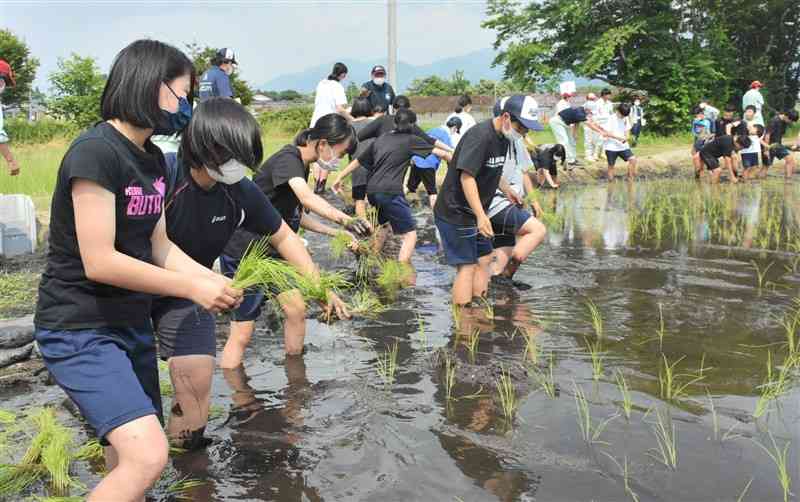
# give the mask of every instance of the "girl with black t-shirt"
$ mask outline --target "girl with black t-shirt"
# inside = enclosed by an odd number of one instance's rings
[[[341,172],[333,186],[340,186],[344,178],[362,166],[371,166],[367,189],[367,193],[370,204],[378,209],[378,222],[381,226],[375,242],[375,251],[380,251],[388,235],[386,225],[390,224],[394,234],[403,236],[398,261],[410,264],[417,238],[416,223],[403,191],[403,183],[411,158],[416,155],[426,157],[432,153],[440,158],[450,161],[452,157],[449,152],[435,147],[415,134],[416,115],[411,109],[399,109],[394,116],[395,128],[392,132],[379,137]]]
[[[340,224],[349,232],[360,236],[369,235],[372,230],[369,224],[361,218],[352,218],[334,207],[310,189],[308,183],[310,164],[316,163],[324,168],[337,165],[344,154],[353,152],[356,144],[355,132],[343,116],[333,113],[320,117],[314,127],[303,131],[295,138],[295,142],[280,149],[267,160],[253,179],[292,230],[296,231],[301,227],[311,231],[332,236],[340,232],[305,213],[304,208],[329,221]],[[251,338],[265,298],[263,292],[247,293],[240,307],[233,311],[230,334],[222,355],[220,365],[224,368],[235,368],[241,364],[244,352]],[[282,295],[283,304],[285,349],[288,354],[302,354],[306,328],[306,308],[302,298],[296,296],[287,298]],[[229,276],[234,274],[242,257],[250,243],[263,235],[239,229],[226,247],[220,259],[222,272]],[[358,245],[354,238],[353,249]]]
[[[139,40],[122,50],[114,61],[102,95],[101,114],[104,120],[75,139],[62,160],[52,201],[48,262],[41,281],[35,319],[36,339],[46,365],[54,379],[76,404],[106,447],[108,473],[87,497],[89,501],[142,500],[147,489],[158,479],[167,461],[168,443],[160,423],[161,405],[155,344],[150,319],[152,294],[189,299],[214,313],[237,306],[243,292],[229,287],[230,281],[191,259],[168,239],[163,211],[165,163],[161,151],[148,140],[154,132],[168,135],[181,131],[191,113],[190,94],[194,77],[192,62],[178,49],[153,40]]]
[[[167,154],[167,189],[165,203],[168,237],[201,264],[210,268],[236,230],[240,227],[254,233],[269,236],[269,242],[278,254],[306,274],[316,274],[316,268],[301,239],[292,231],[256,184],[245,176],[246,170],[258,167],[262,159],[262,144],[258,123],[246,109],[231,99],[210,98],[195,109],[193,117],[183,134],[179,155]],[[168,433],[173,443],[185,448],[196,448],[205,444],[204,431],[207,423],[216,344],[214,316],[190,300],[171,297],[159,297],[153,302],[152,317],[159,341],[159,356],[168,362],[175,395],[173,410],[168,423]],[[340,298],[330,293],[329,304],[341,318],[349,315]]]
[[[366,191],[369,171],[366,167],[362,166],[353,173],[351,194],[355,207],[355,214],[362,218],[366,218],[366,212],[367,202]],[[357,134],[373,121],[373,109],[369,99],[365,97],[359,97],[354,100],[351,112],[353,117],[352,126]],[[367,148],[375,139],[371,138],[363,141],[359,141],[354,154],[350,156],[350,161],[356,158],[367,149]],[[334,192],[340,192],[340,187],[334,186]]]

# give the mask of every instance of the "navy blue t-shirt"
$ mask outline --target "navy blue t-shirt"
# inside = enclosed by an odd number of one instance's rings
[[[233,98],[233,91],[230,82],[230,77],[222,70],[217,66],[212,66],[200,77],[198,98],[201,102],[212,97],[220,97]]]
[[[572,107],[562,110],[559,115],[566,125],[570,125],[579,123],[587,120],[587,114],[585,108],[581,107]]]

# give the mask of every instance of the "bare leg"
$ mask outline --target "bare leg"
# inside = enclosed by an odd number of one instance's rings
[[[468,304],[472,300],[473,294],[473,285],[477,264],[466,264],[458,266],[452,289],[453,304],[461,306]]]
[[[492,254],[491,253],[478,259],[478,264],[473,276],[473,286],[472,297],[483,297],[487,294],[491,271]]]
[[[793,174],[795,167],[795,161],[790,152],[790,155],[785,158],[785,178],[790,180],[793,176]]]
[[[112,450],[106,464],[114,466],[88,496],[87,502],[105,502],[109,501],[130,502],[144,501],[145,491],[151,487],[160,476],[168,460],[168,446],[167,439],[156,416],[150,415],[129,422],[111,431],[107,436],[107,440],[112,444],[113,448],[106,448],[106,453]]]
[[[361,218],[366,219],[367,216],[366,211],[366,201],[364,200],[357,200],[354,202],[355,208],[355,215]]]
[[[614,180],[615,176],[614,168],[613,164],[608,166],[607,177],[609,181]]]
[[[433,194],[429,195],[429,204],[432,210],[434,208],[437,198],[437,194]]]
[[[285,315],[284,326],[284,336],[285,350],[286,354],[293,355],[302,354],[306,329],[306,308],[305,303],[300,292],[296,290],[292,290],[281,294],[277,298]]]
[[[375,236],[373,250],[376,253],[381,253],[388,235],[388,225],[383,225],[377,229]]]
[[[508,246],[506,247],[496,248],[494,251],[494,260],[491,266],[492,272],[492,276],[498,275],[504,271],[507,265],[510,260],[512,255],[513,247]]]
[[[710,183],[715,184],[719,183],[722,169],[718,167],[710,172]]]
[[[402,244],[399,253],[398,257],[398,261],[410,264],[417,240],[417,231],[411,231],[403,235],[402,240]]]
[[[168,424],[168,434],[171,440],[181,447],[191,449],[203,446],[203,435],[208,419],[214,360],[212,356],[205,355],[176,356],[169,359],[169,365],[170,375],[175,393],[175,400]]]
[[[633,179],[636,177],[637,173],[637,158],[633,157],[629,159],[628,166],[628,177],[629,179]]]
[[[236,368],[242,364],[244,352],[250,342],[255,326],[255,321],[242,321],[244,322],[231,321],[229,337],[224,347],[220,362],[220,367],[224,369]]]
[[[546,235],[546,228],[536,217],[530,217],[519,231],[517,235],[516,245],[514,246],[511,258],[504,270],[503,274],[505,277],[512,278],[520,264],[524,262],[528,257],[541,243]]]

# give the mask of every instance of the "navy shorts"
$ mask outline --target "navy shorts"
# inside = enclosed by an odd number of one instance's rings
[[[152,330],[149,326],[137,328],[102,328],[78,330],[59,330],[36,329],[35,337],[46,366],[56,382],[77,406],[103,444],[107,446],[106,435],[118,427],[147,415],[155,415],[163,422],[155,341]]]
[[[216,324],[214,315],[190,300],[179,298],[162,297],[154,300],[151,315],[158,342],[158,354],[161,359],[166,360],[172,357],[195,355],[205,355],[216,356],[216,337],[215,332]]]
[[[255,321],[260,317],[262,308],[267,296],[261,288],[254,288],[245,291],[242,302],[237,309],[231,311],[231,317],[233,321],[240,322]],[[220,255],[220,271],[225,277],[233,278],[237,269],[239,264],[239,260],[225,255]]]
[[[622,151],[616,151],[606,150],[605,152],[608,162],[608,166],[615,166],[617,158],[622,158],[623,161],[627,161],[634,156],[632,151],[629,149]]]
[[[383,193],[372,193],[367,196],[371,205],[377,208],[378,212],[378,224],[383,225],[390,222],[392,230],[395,234],[400,235],[416,230],[416,221],[413,216],[410,206],[403,195]]]
[[[759,162],[759,154],[755,152],[750,153],[741,153],[741,161],[743,168],[747,168],[754,167],[758,166]]]
[[[712,155],[704,153],[705,152],[700,152],[700,156],[703,162],[706,166],[707,170],[712,171],[720,168],[720,160],[716,157]]]
[[[778,145],[770,148],[769,151],[769,155],[765,156],[766,160],[765,165],[771,166],[774,160],[774,159],[783,160],[791,154],[790,150],[784,145]]]
[[[360,185],[358,186],[353,186],[351,190],[352,199],[355,201],[364,201],[366,198],[366,191],[367,185]]]
[[[440,235],[447,263],[452,266],[474,264],[478,262],[478,258],[492,254],[493,249],[491,241],[480,234],[475,226],[462,226],[451,224],[436,216],[435,223]]]
[[[516,236],[527,221],[531,218],[531,214],[527,211],[513,204],[508,206],[500,212],[491,218],[492,226],[494,233],[493,244],[493,248],[512,247],[516,244]]]
[[[437,195],[436,175],[437,171],[435,168],[421,168],[417,167],[412,164],[407,184],[408,192],[415,193],[422,182],[428,195]]]

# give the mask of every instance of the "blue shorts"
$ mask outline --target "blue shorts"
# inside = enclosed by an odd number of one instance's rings
[[[172,357],[192,355],[205,355],[216,356],[216,336],[215,332],[216,324],[214,315],[190,300],[179,298],[162,297],[154,300],[151,315],[158,342],[158,354],[161,359],[166,360]]]
[[[492,242],[494,249],[505,247],[513,247],[516,242],[516,236],[527,221],[531,218],[531,214],[527,211],[513,204],[508,206],[500,212],[491,218],[492,226],[495,235]]]
[[[622,151],[616,151],[606,150],[605,152],[609,166],[613,167],[616,163],[617,158],[622,158],[626,162],[634,156],[632,151],[629,149]]]
[[[118,427],[144,416],[155,415],[163,422],[155,341],[151,327],[147,326],[138,328],[104,328],[56,331],[44,329],[36,329],[35,337],[46,366],[56,382],[79,408],[83,416],[104,444],[106,435]]]
[[[755,152],[751,153],[741,153],[741,160],[743,168],[747,168],[754,167],[758,166],[759,162],[759,154]]]
[[[264,291],[260,288],[254,288],[245,291],[242,302],[237,309],[231,311],[231,316],[233,321],[240,322],[255,321],[260,317],[262,308],[266,298]],[[227,277],[232,278],[234,276],[239,264],[239,260],[225,255],[220,255],[220,265],[221,273]]]
[[[410,206],[403,195],[383,193],[373,193],[368,195],[368,199],[371,205],[377,208],[378,212],[378,223],[382,225],[390,223],[392,230],[395,234],[400,235],[416,230],[416,221],[413,216]]]
[[[435,223],[440,235],[447,263],[452,266],[474,264],[478,262],[478,258],[492,254],[493,249],[491,241],[480,234],[475,226],[461,226],[452,224],[445,221],[437,216],[435,216]]]

